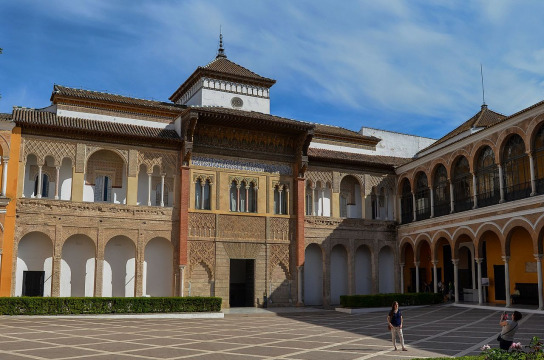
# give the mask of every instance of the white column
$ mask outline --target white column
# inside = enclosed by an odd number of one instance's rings
[[[179,296],[182,297],[184,296],[184,271],[185,265],[179,265],[179,282],[180,280],[179,289]]]
[[[534,155],[532,152],[528,152],[528,155],[530,163],[530,167],[531,187],[531,191],[532,189],[530,196],[533,196],[537,194],[536,189],[536,183],[534,167]]]
[[[201,189],[200,207],[200,209],[204,209],[205,199],[204,201],[205,195],[204,197],[205,185],[206,181],[204,180],[202,181],[200,181]]]
[[[454,281],[455,299],[455,303],[458,303],[459,301],[459,290],[458,273],[458,269],[459,259],[452,259],[452,262],[454,266]]]
[[[298,266],[297,269],[297,306],[303,306],[304,304],[302,292],[303,284],[303,266]]]
[[[161,184],[160,205],[162,207],[164,207],[164,194],[165,182],[165,178],[166,174],[162,173],[164,174],[161,174]]]
[[[151,186],[152,174],[150,173],[148,173],[148,197],[147,206],[151,206]]]
[[[500,191],[500,199],[499,203],[503,203],[505,200],[504,191],[504,187],[503,170],[501,164],[498,164],[499,177]]]
[[[509,256],[502,256],[502,258],[505,264],[505,289],[506,307],[510,307],[511,305],[510,292],[510,287],[509,266]]]
[[[437,267],[438,261],[435,260],[431,261],[431,262],[433,266],[433,280],[434,278],[433,285],[433,291],[434,293],[438,293],[438,280],[440,279],[437,279]]]
[[[430,218],[433,218],[434,216],[434,192],[432,186],[430,189]]]
[[[482,278],[482,264],[483,258],[476,258],[475,260],[477,264],[477,269],[478,279],[477,284],[478,282],[478,304],[481,305],[483,304],[483,297]]]
[[[404,293],[404,263],[399,263],[400,271],[400,284],[401,286],[400,293]]]
[[[478,208],[477,189],[477,178],[475,173],[472,173],[473,183],[473,209],[477,209]]]
[[[314,203],[315,199],[314,200],[315,194],[315,187],[311,187],[311,204],[310,213],[313,217],[314,216],[316,215],[314,207]]]
[[[419,267],[420,263],[421,262],[418,261],[414,262],[415,268],[415,272],[416,282],[415,287],[416,285],[416,293],[419,293],[420,286],[419,275]]]
[[[454,213],[455,212],[454,201],[455,196],[454,195],[454,189],[453,182],[451,181],[449,182],[450,192],[450,213]]]
[[[282,194],[283,192],[281,187],[278,187],[278,211],[279,209],[278,213],[281,214],[282,214]]]
[[[38,179],[37,192],[36,196],[37,198],[41,198],[42,196],[42,165],[39,165],[38,168],[39,169],[38,174]]]
[[[472,273],[472,290],[477,289],[476,282],[476,272],[475,265],[474,267],[475,261],[474,254],[472,253],[471,252],[470,257],[472,260],[472,267],[471,265]]]
[[[7,180],[8,169],[8,165],[9,157],[2,157],[3,171],[2,179],[1,194],[2,196],[6,196]]]
[[[55,192],[54,199],[57,200],[59,199],[59,192],[60,180],[59,182],[60,174],[60,166],[56,166],[56,175]]]
[[[289,215],[290,211],[289,212],[290,203],[289,188],[287,188],[285,189],[286,205],[285,214],[288,215]],[[254,198],[255,204],[257,201],[257,187],[255,190],[255,194]],[[255,205],[255,209],[257,208]]]
[[[414,222],[417,221],[417,216],[416,201],[415,194],[414,192],[410,193],[412,194],[413,212],[413,220]]]
[[[537,262],[537,274],[538,290],[539,306],[539,310],[544,310],[543,291],[543,279],[542,268],[542,264],[541,260],[543,256],[542,254],[534,254],[535,258]]]

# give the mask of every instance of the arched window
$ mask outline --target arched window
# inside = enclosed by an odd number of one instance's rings
[[[234,179],[231,183],[230,192],[230,211],[235,212],[239,211],[238,205],[239,193],[239,188],[235,180],[234,182]]]
[[[530,178],[529,159],[525,151],[525,146],[522,138],[517,134],[510,137],[507,142],[504,149],[503,158],[504,159],[503,166],[504,190],[505,200],[508,201],[524,198],[530,196],[531,189]]]
[[[472,209],[473,205],[472,177],[468,161],[465,157],[462,157],[457,160],[453,171],[454,203],[454,207],[455,213]]]
[[[210,180],[203,180],[199,178],[195,183],[195,209],[207,210],[211,210],[210,201]]]
[[[313,206],[312,193],[313,191],[310,183],[308,183],[306,189],[305,200],[306,198],[305,204],[306,202],[306,215],[309,216],[313,216]]]
[[[536,188],[537,194],[544,194],[544,125],[541,125],[538,131],[535,136],[534,141],[533,147],[534,151],[534,160]]]
[[[236,180],[231,181],[230,194],[230,211],[237,212],[257,212],[257,195],[258,187],[252,182],[242,181],[239,185]]]
[[[500,200],[500,189],[498,168],[495,162],[495,155],[492,149],[487,145],[480,153],[477,162],[476,176],[477,182],[477,203],[478,207],[484,207],[489,205],[498,204]]]
[[[100,175],[95,178],[95,183],[94,202],[111,202],[112,184],[110,176]]]
[[[163,204],[161,204],[161,193],[162,187],[160,183],[156,185],[156,196],[155,198],[156,202],[156,206],[168,206],[169,202],[168,203],[169,197],[168,198],[169,190],[166,184],[164,186],[164,193],[162,197],[163,199]]]
[[[401,207],[401,224],[409,223],[413,221],[413,198],[410,183],[408,179],[404,179],[402,184]]]
[[[286,185],[278,184],[274,187],[274,214],[281,214],[285,215],[288,214],[288,188]]]
[[[253,182],[251,182],[249,186],[248,197],[248,211],[253,213],[257,212],[257,188]]]
[[[48,197],[49,185],[49,176],[43,172],[42,177],[41,196],[42,198],[46,198]],[[35,177],[34,196],[38,197],[38,187],[39,182],[38,175]]]
[[[416,191],[415,195],[416,201],[416,219],[419,220],[428,219],[430,216],[430,194],[427,177],[425,173],[421,172],[417,175],[416,183]]]
[[[436,170],[434,177],[434,189],[433,187],[434,195],[433,202],[434,212],[434,216],[442,216],[451,213],[450,193],[450,189],[447,175],[447,171],[445,167],[441,163]]]

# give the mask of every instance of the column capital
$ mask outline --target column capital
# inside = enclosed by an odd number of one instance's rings
[[[185,269],[186,265],[179,265],[179,268],[178,266],[179,270],[183,271]]]
[[[304,267],[304,265],[298,265],[297,267],[296,265],[297,271],[302,271]]]
[[[405,264],[404,262],[400,262],[399,264],[402,268],[403,266],[404,268]]]
[[[458,266],[459,262],[459,259],[451,259],[451,261],[454,266]]]
[[[510,256],[501,256],[501,257],[503,261],[503,262],[508,263],[510,258]]]
[[[439,261],[435,260],[431,260],[431,264],[434,266],[432,267],[436,267],[438,265]]]
[[[542,260],[542,259],[544,256],[544,254],[533,254],[535,258],[535,259],[537,262]]]
[[[485,259],[481,258],[475,258],[474,261],[475,259],[476,263],[480,264]]]
[[[414,264],[416,267],[419,267],[420,263],[420,261],[415,261]]]
[[[9,156],[2,156],[2,161],[5,162],[9,161]]]

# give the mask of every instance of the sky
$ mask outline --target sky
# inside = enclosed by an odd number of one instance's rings
[[[0,112],[10,113],[13,106],[40,108],[47,107],[54,84],[165,102],[198,66],[204,66],[214,59],[217,52],[221,25],[227,59],[278,82],[271,89],[271,114],[293,119],[340,126],[357,132],[363,126],[438,139],[477,113],[483,103],[481,65],[483,69],[485,103],[494,111],[509,115],[544,99],[544,1],[470,0],[465,1],[447,0],[360,0],[336,1],[320,0],[177,0],[91,0],[2,0],[0,6]]]

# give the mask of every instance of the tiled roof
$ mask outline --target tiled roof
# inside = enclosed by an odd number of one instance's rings
[[[109,135],[116,135],[132,137],[148,138],[152,138],[164,140],[180,140],[176,130],[163,129],[127,124],[84,119],[58,116],[50,112],[24,108],[14,108],[13,113],[13,119],[16,124],[23,127],[44,127],[54,129]]]
[[[71,88],[59,85],[54,85],[54,89],[51,97],[51,101],[56,102],[56,98],[60,96],[93,101],[97,101],[113,103],[123,105],[143,107],[152,109],[163,110],[174,112],[180,112],[184,107],[171,103],[148,100],[129,97],[113,94],[102,92]]]
[[[456,136],[473,128],[487,128],[504,121],[507,117],[504,115],[488,109],[487,105],[483,105],[480,111],[468,120],[452,131],[436,141],[431,145],[421,151],[425,151],[434,147]]]
[[[5,113],[0,113],[0,120],[4,121],[8,121],[11,120],[11,116],[13,115]]]
[[[315,136],[317,137],[322,136],[326,137],[343,138],[347,140],[355,140],[369,143],[368,142],[376,144],[381,140],[376,137],[363,135],[357,132],[340,127],[336,126],[327,125],[321,124],[315,124]]]
[[[313,130],[316,125],[309,123],[257,112],[231,109],[219,107],[191,107],[186,110],[189,111],[196,111],[200,114],[215,117],[224,117],[225,121],[222,123],[232,122],[238,119],[243,119],[246,124],[249,122],[253,124],[257,129],[259,125],[267,126],[264,121],[270,126],[289,129],[296,129],[304,131]]]
[[[203,67],[198,67],[189,77],[169,98],[171,101],[175,102],[194,85],[196,81],[203,77],[208,77],[213,79],[226,80],[250,85],[263,86],[268,88],[275,84],[275,80],[261,76],[229,60],[225,57],[217,57],[217,58],[205,66]]]
[[[411,161],[412,159],[377,155],[373,155],[353,153],[335,151],[310,147],[308,150],[308,154],[311,162],[311,158],[323,160],[335,160],[344,162],[357,163],[369,165],[389,166],[394,167],[400,166]]]

